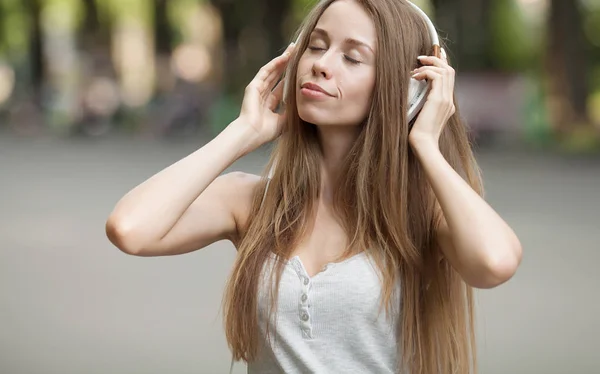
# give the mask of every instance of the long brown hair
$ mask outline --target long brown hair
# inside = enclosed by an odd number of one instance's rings
[[[399,370],[417,374],[476,372],[473,291],[441,255],[435,234],[441,211],[423,170],[407,143],[411,124],[406,117],[409,72],[417,66],[417,56],[432,53],[432,44],[424,21],[405,0],[356,0],[373,19],[377,32],[377,46],[376,79],[370,111],[361,128],[358,138],[346,158],[335,197],[335,210],[349,238],[347,256],[363,249],[379,268],[382,282],[382,304],[386,309],[399,308]],[[248,227],[239,243],[238,254],[224,294],[224,318],[227,341],[235,359],[250,362],[256,358],[261,344],[257,298],[265,264],[274,252],[280,260],[276,262],[271,278],[269,319],[276,307],[279,282],[285,262],[309,227],[319,192],[321,151],[319,145],[316,126],[303,121],[298,117],[295,83],[287,88],[287,121],[285,130],[273,152],[268,167],[277,160],[277,166],[263,200],[265,184],[256,190]],[[477,192],[482,193],[481,179],[458,108],[441,134],[440,149],[448,162]],[[336,0],[325,0],[319,2],[305,19],[298,32],[297,52],[288,65],[289,82],[295,82],[299,60],[309,41],[310,33],[327,7]],[[400,305],[392,305],[394,286],[398,280],[402,284]],[[267,338],[271,334],[267,324]]]

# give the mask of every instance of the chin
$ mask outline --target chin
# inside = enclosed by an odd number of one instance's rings
[[[328,124],[331,117],[327,112],[321,109],[313,108],[308,108],[304,105],[302,103],[298,103],[298,115],[302,121],[317,125],[324,125]]]
[[[304,122],[316,125],[325,125],[328,123],[321,117],[323,116],[310,115],[299,111],[299,118]]]
[[[354,120],[351,118],[342,118],[336,113],[331,113],[331,111],[318,108],[311,108],[299,103],[298,108],[298,114],[300,119],[305,122],[313,124],[317,126],[356,126],[362,122],[359,120]]]
[[[331,115],[327,116],[312,115],[304,113],[299,112],[299,116],[302,121],[321,127],[356,127],[358,126],[363,122],[359,121],[354,121],[344,120]]]

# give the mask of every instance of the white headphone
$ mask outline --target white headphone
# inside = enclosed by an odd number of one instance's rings
[[[426,100],[430,83],[424,80],[419,81],[410,77],[410,82],[408,100],[408,110],[407,114],[409,122],[412,121],[422,108]],[[433,55],[440,57],[440,48],[439,37],[433,23],[423,10],[410,1],[407,1],[423,18],[426,21],[433,46]],[[276,164],[275,162],[269,170],[266,186],[261,204],[261,208],[264,202],[271,179],[273,175]],[[284,77],[284,102],[289,79]],[[234,361],[232,355],[230,370],[230,374],[232,373]],[[296,44],[300,38],[300,35],[296,41]]]
[[[408,110],[407,112],[408,122],[413,120],[422,108],[425,103],[429,89],[430,83],[426,80],[421,81],[411,78],[410,77],[408,100]],[[410,1],[407,1],[422,17],[426,22],[430,36],[432,40],[433,54],[438,57],[440,56],[440,45],[438,33],[433,23],[426,13],[416,5]],[[285,101],[289,82],[289,78],[285,77],[284,80],[284,103]],[[273,176],[275,165],[273,165],[269,172],[268,176],[269,180]],[[297,44],[301,36],[299,36],[296,41]]]
[[[420,81],[410,78],[409,94],[408,99],[408,122],[412,121],[422,108],[427,98],[430,83],[426,80]],[[408,1],[423,18],[426,21],[430,36],[432,40],[433,54],[438,57],[440,56],[440,46],[439,37],[433,23],[424,11],[423,11],[416,5],[412,2]]]
[[[409,122],[415,118],[415,117],[422,108],[426,100],[429,87],[429,82],[425,80],[420,81],[412,78],[410,78],[408,101],[408,109],[407,113]],[[407,1],[423,18],[426,22],[433,45],[433,52],[435,56],[440,56],[440,45],[439,38],[435,26],[426,13],[413,3],[409,1]],[[284,84],[284,95],[285,95],[289,83],[289,79],[285,79]],[[297,44],[301,36],[299,36],[296,42]]]

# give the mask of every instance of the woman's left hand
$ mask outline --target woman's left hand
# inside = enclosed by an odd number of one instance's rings
[[[428,79],[431,83],[431,88],[425,103],[412,128],[409,135],[409,142],[413,143],[420,141],[433,141],[437,147],[440,135],[449,118],[455,113],[454,94],[455,70],[448,64],[445,52],[442,48],[441,58],[433,56],[419,56],[419,60],[423,66],[412,71],[413,78],[417,80]]]

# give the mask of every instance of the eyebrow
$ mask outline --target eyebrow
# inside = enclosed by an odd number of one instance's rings
[[[372,47],[368,44],[364,42],[351,38],[346,38],[344,41],[345,44],[348,44],[359,47],[364,47],[371,51],[374,55],[374,51]],[[313,33],[319,34],[324,37],[329,38],[328,32],[323,29],[319,28],[314,28]]]

